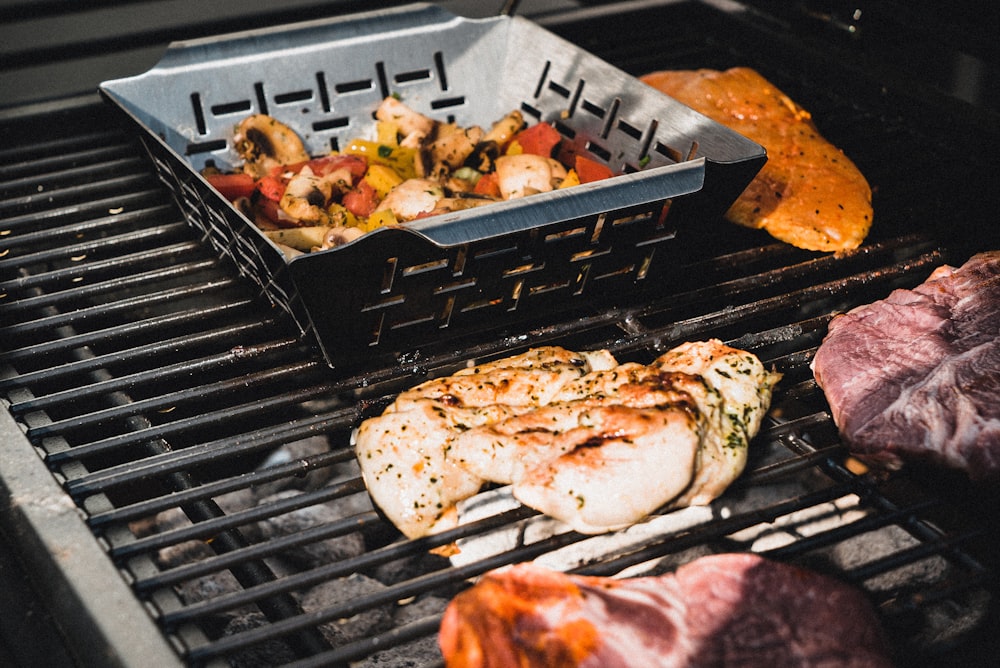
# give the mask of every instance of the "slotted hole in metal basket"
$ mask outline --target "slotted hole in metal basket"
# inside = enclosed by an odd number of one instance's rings
[[[582,109],[598,118],[603,118],[607,111],[602,107],[586,99],[583,99],[580,105]]]
[[[587,234],[587,228],[582,226],[548,234],[543,238],[547,242],[554,242],[566,240],[573,238],[582,236]]]
[[[274,99],[275,103],[281,105],[307,101],[312,100],[314,96],[313,89],[300,89],[302,90],[291,91],[275,95]]]
[[[420,69],[397,73],[392,80],[397,84],[401,84],[419,81],[427,80],[431,78],[431,72],[427,69]]]
[[[442,294],[450,292],[454,292],[468,289],[476,286],[476,280],[472,278],[445,283],[440,285],[433,290],[434,294]]]
[[[415,265],[411,265],[403,268],[402,272],[402,276],[406,277],[416,274],[447,268],[449,264],[449,260],[445,258],[443,259],[433,260]]]
[[[364,79],[354,80],[334,84],[334,91],[338,94],[347,94],[362,91],[367,91],[373,89],[374,85],[373,80],[369,78]]]
[[[214,104],[210,108],[211,113],[216,117],[249,112],[252,108],[252,102],[248,99],[243,99],[226,103]]]
[[[322,110],[326,113],[329,113],[332,109],[330,99],[330,94],[327,85],[325,73],[320,71],[315,73],[316,82]]]

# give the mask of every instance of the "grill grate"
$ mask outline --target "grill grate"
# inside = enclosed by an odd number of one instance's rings
[[[663,571],[705,552],[750,549],[838,574],[866,589],[878,605],[902,664],[918,656],[944,664],[987,620],[996,568],[986,547],[991,519],[971,514],[983,499],[945,474],[930,482],[911,470],[887,479],[852,472],[808,365],[832,314],[920,281],[939,263],[959,261],[987,241],[961,224],[973,219],[986,148],[976,148],[959,127],[944,132],[899,94],[871,93],[867,78],[846,87],[830,85],[846,71],[791,70],[779,39],[732,39],[747,24],[701,5],[669,2],[638,23],[633,15],[611,21],[651,26],[621,52],[595,39],[610,29],[588,17],[554,26],[590,49],[637,72],[667,66],[755,65],[828,124],[823,130],[859,162],[876,187],[877,227],[865,248],[837,257],[806,253],[715,220],[684,241],[692,251],[678,283],[641,306],[608,309],[438,348],[430,345],[357,375],[335,375],[288,321],[186,226],[129,136],[121,133],[100,106],[6,124],[0,171],[0,391],[10,414],[84,518],[84,523],[182,660],[190,665],[333,665],[376,655],[383,666],[439,663],[433,645],[442,603],[480,572],[525,559],[554,560],[577,572],[600,575]],[[748,472],[712,507],[666,515],[648,532],[611,544],[572,533],[549,534],[534,511],[506,507],[454,530],[418,541],[402,541],[374,510],[359,502],[365,487],[351,466],[350,433],[362,418],[379,413],[399,389],[466,364],[549,342],[577,349],[607,347],[620,359],[645,361],[682,340],[711,336],[752,351],[784,374],[770,419],[757,439]],[[956,197],[926,199],[927,184],[904,178],[882,156],[888,151],[901,158],[934,155],[939,189]],[[669,20],[687,27],[665,54],[654,26]],[[316,593],[352,587],[362,575],[380,583],[343,599]],[[427,551],[456,541],[464,548],[454,563]],[[377,618],[355,637],[341,633],[346,619]],[[313,523],[279,527],[281,521],[313,514]],[[341,547],[360,535],[362,552]],[[319,511],[335,506],[350,508],[335,517]]]

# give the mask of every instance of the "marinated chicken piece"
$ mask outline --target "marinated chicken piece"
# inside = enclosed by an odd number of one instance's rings
[[[595,534],[624,528],[642,520],[680,494],[690,483],[693,477],[700,443],[697,412],[691,404],[680,404],[639,409],[619,405],[590,408],[579,413],[579,426],[554,436],[548,447],[552,453],[565,452],[516,474],[512,489],[514,496],[522,503],[565,523],[580,533]]]
[[[819,251],[843,251],[858,247],[868,234],[873,218],[872,195],[870,185],[854,163],[841,151],[820,135],[809,113],[754,70],[742,66],[724,71],[706,70],[663,71],[646,74],[641,80],[714,120],[761,144],[767,151],[768,161],[725,215],[733,222],[751,228],[762,228],[778,239],[801,248]]]
[[[432,133],[423,139],[418,170],[421,175],[443,181],[447,176],[460,167],[473,152],[485,133],[477,126],[463,128],[453,124],[438,124]]]
[[[453,439],[467,429],[497,421],[540,405],[564,383],[588,373],[595,365],[599,368],[614,365],[615,359],[607,352],[577,353],[555,347],[542,347],[523,354],[461,370],[452,376],[431,380],[400,394],[381,416],[366,420],[360,427],[355,442],[355,450],[367,488],[374,501],[396,527],[407,536],[413,538],[446,528],[455,520],[455,503],[476,493],[483,483],[482,479],[463,468],[449,453]]]
[[[394,123],[399,129],[400,133],[406,136],[417,136],[421,138],[431,133],[438,122],[414,110],[395,97],[387,96],[380,104],[375,113],[376,120]]]
[[[496,160],[496,171],[498,184],[503,199],[513,199],[544,192],[548,192],[556,188],[567,175],[567,170],[563,165],[554,159],[532,154],[503,155]]]
[[[365,483],[373,501],[405,536],[415,538],[450,527],[455,521],[455,503],[478,492],[484,481],[447,456],[451,441],[463,429],[498,419],[509,414],[510,408],[495,405],[479,408],[458,407],[432,399],[420,399],[409,403],[404,411],[387,411],[379,417],[367,420],[360,426],[356,438],[355,451]]]
[[[680,345],[648,366],[632,363],[590,373],[565,385],[546,406],[465,431],[453,440],[451,457],[460,460],[464,468],[493,483],[512,484],[513,495],[522,503],[563,521],[582,533],[598,533],[634,524],[659,508],[707,504],[724,491],[744,470],[750,438],[757,433],[779,375],[766,370],[755,356],[714,340]]]
[[[613,368],[618,363],[608,351],[573,352],[560,347],[539,347],[517,355],[463,369],[449,376],[431,380],[400,394],[393,404],[393,410],[405,410],[413,400],[427,398],[442,399],[448,403],[459,406],[485,406],[493,404],[503,404],[528,409],[548,403],[561,387],[597,369]]]
[[[476,493],[483,482],[510,483],[516,499],[584,533],[600,533],[635,524],[659,508],[711,502],[742,472],[750,439],[758,430],[779,374],[767,372],[756,357],[715,340],[678,346],[649,365],[617,363],[607,351],[577,353],[551,346],[459,371],[451,376],[431,380],[399,395],[381,416],[364,422],[356,440],[357,453],[370,493],[386,514],[407,536],[418,536],[454,521],[454,504]],[[460,470],[457,484],[446,478]]]
[[[333,191],[333,184],[328,180],[313,174],[314,173],[307,167],[290,179],[280,200],[279,206],[289,219],[301,225],[312,225],[325,223],[330,219],[325,206]]]
[[[438,182],[429,179],[416,178],[405,181],[394,187],[380,203],[376,206],[375,211],[381,211],[390,210],[398,221],[404,222],[412,220],[435,209],[438,203],[444,196],[444,191]]]
[[[782,374],[766,370],[756,355],[721,344],[717,339],[704,342],[684,343],[659,357],[653,364],[662,372],[673,372],[687,375],[689,381],[682,386],[692,397],[701,413],[703,430],[695,477],[686,492],[672,502],[671,507],[707,504],[720,495],[742,472],[746,464],[749,442],[758,432],[769,406],[774,388]]]
[[[488,572],[472,587],[456,596],[444,612],[438,642],[448,668],[509,668],[525,666],[558,666],[566,668],[617,666],[643,666],[667,668],[702,668],[730,666],[745,668],[818,668],[825,665],[846,668],[889,668],[892,663],[881,624],[870,601],[860,589],[813,571],[750,554],[720,554],[699,558],[680,567],[674,574],[627,579],[565,574],[531,564],[521,564]]]
[[[690,401],[690,396],[661,377],[653,367],[629,363],[607,370],[595,371],[567,384],[545,405],[525,413],[463,432],[454,440],[452,456],[461,460],[464,467],[490,482],[507,484],[522,480],[527,473],[581,447],[596,450],[603,440],[628,434],[638,435],[648,427],[648,421],[641,411],[647,409],[682,405]],[[636,418],[635,425],[625,425],[626,415],[622,409],[633,410]]]

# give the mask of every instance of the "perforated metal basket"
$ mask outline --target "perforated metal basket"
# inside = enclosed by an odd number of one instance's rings
[[[764,149],[521,17],[466,20],[427,3],[397,9],[172,44],[160,62],[143,75],[102,83],[101,94],[135,123],[163,181],[170,187],[189,221],[294,319],[303,334],[315,337],[331,366],[356,366],[375,356],[394,355],[426,345],[608,300],[634,298],[668,279],[676,254],[675,229],[724,212],[766,161]],[[209,161],[223,169],[240,165],[230,141],[234,125],[252,113],[268,113],[296,129],[312,154],[323,154],[372,133],[374,108],[389,94],[399,95],[410,107],[442,120],[484,127],[516,108],[531,122],[553,122],[563,137],[563,160],[577,152],[606,163],[621,177],[417,221],[400,228],[380,228],[349,244],[286,261],[283,253],[198,174]]]

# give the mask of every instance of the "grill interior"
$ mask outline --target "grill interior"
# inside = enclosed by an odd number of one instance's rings
[[[709,552],[751,549],[838,575],[866,589],[877,605],[901,665],[972,665],[996,649],[996,556],[988,547],[997,523],[996,489],[971,486],[958,475],[912,467],[890,477],[854,472],[808,366],[833,314],[923,281],[933,268],[1000,245],[992,218],[998,201],[992,170],[998,146],[996,118],[823,42],[784,37],[786,24],[697,2],[643,3],[631,11],[601,6],[542,19],[547,27],[635,75],[661,68],[753,66],[811,112],[822,132],[854,159],[874,187],[876,221],[865,247],[839,257],[802,251],[719,220],[705,220],[677,237],[688,251],[677,282],[639,305],[609,302],[556,322],[543,316],[518,328],[400,352],[396,361],[349,374],[334,372],[288,322],[186,225],[134,141],[96,100],[3,120],[0,134],[0,394],[4,403],[3,532],[18,536],[19,549],[70,645],[99,636],[103,641],[70,650],[77,657],[116,655],[127,664],[129,640],[108,631],[102,601],[119,589],[136,602],[135,640],[150,627],[167,661],[196,665],[434,665],[441,662],[434,641],[443,603],[477,575],[496,566],[534,558],[589,575],[657,573]],[[363,418],[379,413],[400,389],[478,361],[550,342],[575,349],[609,348],[620,360],[647,361],[681,341],[709,337],[750,350],[784,374],[769,419],[753,445],[747,473],[709,509],[677,512],[613,543],[573,534],[548,535],[534,513],[513,507],[432,538],[405,542],[369,505],[353,465],[350,434]],[[41,460],[58,487],[52,504],[65,503],[89,540],[83,564],[56,553],[30,504],[19,503],[25,482],[12,473]],[[109,565],[118,577],[90,601],[73,581],[74,573],[97,576]],[[454,563],[428,551],[455,541],[464,549]],[[608,34],[631,35],[608,44]]]

